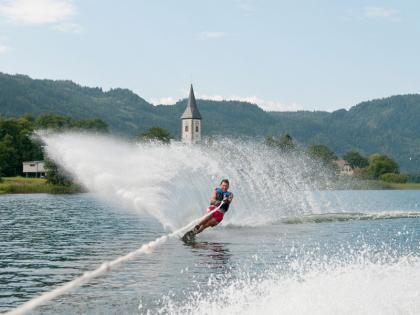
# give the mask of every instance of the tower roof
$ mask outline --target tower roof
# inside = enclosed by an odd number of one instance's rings
[[[187,107],[181,117],[181,119],[202,119],[201,115],[197,107],[196,100],[195,98],[192,84],[191,83],[190,89]]]

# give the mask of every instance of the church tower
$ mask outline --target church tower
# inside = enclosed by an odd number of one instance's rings
[[[198,110],[192,84],[191,84],[187,106],[181,118],[181,126],[182,142],[186,144],[193,144],[201,140],[201,128],[202,130],[201,121],[202,118]]]

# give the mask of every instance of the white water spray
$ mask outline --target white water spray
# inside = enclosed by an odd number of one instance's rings
[[[210,145],[186,146],[176,142],[169,145],[147,144],[134,144],[103,136],[68,133],[42,136],[48,156],[59,164],[87,189],[123,207],[151,215],[161,222],[164,227],[172,231],[201,214],[208,204],[211,192],[219,183],[222,178],[229,178],[232,190],[237,197],[223,223],[239,225],[260,225],[275,222],[287,216],[319,212],[318,206],[312,199],[311,190],[317,186],[321,172],[319,166],[302,154],[282,154],[259,143],[248,141],[243,142],[230,140],[216,141]],[[311,176],[316,170],[317,177]]]
[[[185,300],[177,301],[168,296],[162,300],[164,305],[155,310],[141,314],[201,315],[260,314],[323,314],[419,314],[420,308],[420,293],[419,289],[420,277],[420,258],[407,256],[402,257],[391,263],[375,263],[361,256],[355,256],[356,261],[343,265],[341,256],[339,259],[339,265],[335,266],[329,262],[323,262],[316,258],[312,260],[304,255],[302,260],[294,262],[292,266],[294,270],[287,274],[283,274],[275,270],[264,275],[254,279],[245,275],[239,279],[225,283],[216,282],[209,287],[209,292],[193,294]]]

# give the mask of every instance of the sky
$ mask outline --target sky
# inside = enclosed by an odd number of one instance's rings
[[[189,84],[193,83],[197,98],[246,100],[255,103],[267,110],[334,110],[350,107],[362,101],[394,95],[420,92],[420,1],[319,1],[195,0],[123,0],[0,0],[0,72],[25,74],[34,78],[71,80],[82,85],[107,89],[120,87],[130,89],[153,104],[172,104],[188,95]]]

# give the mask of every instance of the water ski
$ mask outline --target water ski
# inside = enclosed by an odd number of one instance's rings
[[[191,243],[195,241],[195,235],[194,230],[189,230],[191,231],[186,232],[182,238],[181,238],[183,242],[187,243]]]

